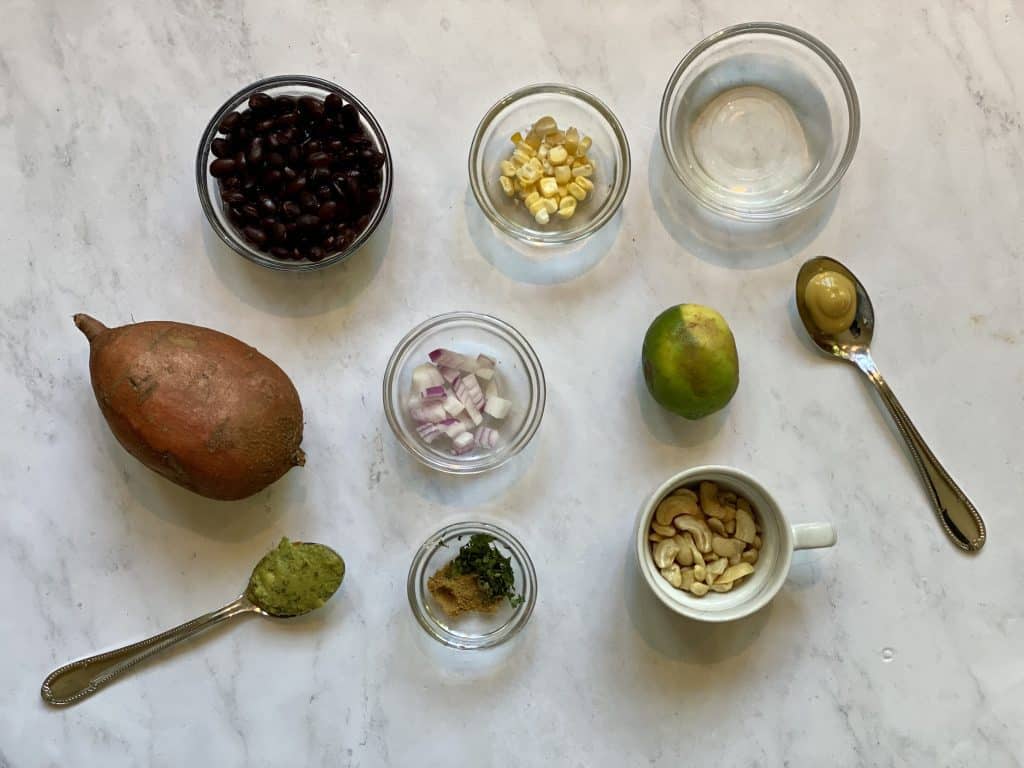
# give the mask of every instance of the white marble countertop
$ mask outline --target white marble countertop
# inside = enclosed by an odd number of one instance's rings
[[[0,766],[136,765],[553,766],[806,765],[1020,766],[1024,751],[1024,625],[1021,427],[1024,422],[1024,131],[1019,76],[1024,69],[1022,6],[1013,2],[791,3],[785,1],[508,4],[205,2],[12,2],[0,22],[0,206],[7,267],[0,288],[4,435],[1,447],[0,590],[6,614],[0,630]],[[756,17],[804,27],[831,45],[855,77],[864,116],[859,151],[839,192],[806,231],[771,249],[696,237],[661,155],[655,122],[664,81],[687,49],[710,31]],[[212,236],[195,197],[194,149],[207,118],[229,93],[258,77],[289,72],[322,74],[360,95],[383,123],[396,157],[397,182],[389,216],[370,244],[346,266],[305,277],[269,273],[243,261]],[[290,373],[305,403],[308,465],[245,503],[209,503],[161,480],[129,457],[107,432],[87,382],[87,346],[70,319],[83,310],[110,324],[167,318],[215,327],[255,344]],[[599,95],[618,113],[632,144],[633,178],[622,213],[582,251],[546,268],[521,257],[487,227],[468,190],[464,157],[482,112],[507,90],[538,80],[570,81]],[[390,434],[379,403],[382,369],[397,339],[426,316],[454,309],[485,309],[514,323],[533,343],[548,373],[548,412],[530,451],[505,470],[484,478],[451,481],[414,465]],[[794,521],[831,519],[840,532],[838,548],[800,555],[776,602],[752,619],[714,629],[675,619],[645,592],[630,558],[633,517],[643,496],[673,471],[700,463],[734,463],[773,489]],[[443,522],[492,519],[518,533],[534,557],[541,590],[533,620],[514,643],[493,653],[463,654],[433,644],[411,619],[405,577],[414,548]],[[257,557],[282,534],[332,543],[347,557],[350,575],[329,608],[293,624],[253,620],[212,633],[69,710],[48,710],[37,694],[43,675],[65,661],[151,634],[231,599]],[[932,447],[986,516],[990,541],[979,557],[964,557],[944,540],[904,448],[858,373],[815,354],[795,328],[790,289],[801,261],[822,252],[844,259],[868,285],[877,310],[876,359]],[[638,377],[639,344],[649,321],[664,307],[687,300],[715,305],[730,321],[739,345],[743,382],[723,415],[690,425],[668,416],[650,401]]]

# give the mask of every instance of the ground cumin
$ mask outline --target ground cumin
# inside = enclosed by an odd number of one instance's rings
[[[479,578],[475,573],[466,573],[456,576],[452,574],[452,563],[449,562],[428,579],[428,589],[438,603],[448,616],[453,617],[466,612],[494,612],[502,599],[488,597],[480,585]]]

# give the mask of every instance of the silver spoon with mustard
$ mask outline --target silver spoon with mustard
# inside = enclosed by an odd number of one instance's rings
[[[836,260],[825,257],[816,257],[803,264],[796,279],[796,305],[804,326],[814,343],[827,354],[851,363],[863,372],[875,387],[904,440],[925,484],[939,520],[951,541],[963,551],[973,552],[979,551],[986,541],[986,527],[976,508],[932,453],[876,366],[869,349],[875,322],[872,304],[863,286],[850,270]]]
[[[73,704],[96,692],[120,675],[147,659],[226,620],[245,614],[254,613],[267,617],[290,618],[308,613],[323,605],[339,588],[345,573],[345,563],[337,552],[321,543],[291,542],[285,538],[261,559],[253,570],[246,588],[242,595],[221,608],[147,639],[110,651],[72,662],[50,673],[41,686],[41,696],[47,703],[58,706]]]

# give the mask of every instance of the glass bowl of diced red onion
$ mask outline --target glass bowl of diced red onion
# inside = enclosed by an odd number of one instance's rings
[[[401,445],[426,466],[450,474],[479,474],[496,468],[513,458],[528,444],[540,425],[546,400],[545,379],[539,358],[521,333],[506,322],[485,314],[462,311],[435,316],[412,329],[398,344],[387,365],[383,385],[384,410],[389,424]]]

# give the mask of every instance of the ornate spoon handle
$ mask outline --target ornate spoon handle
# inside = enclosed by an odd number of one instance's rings
[[[926,486],[940,522],[951,541],[962,550],[972,553],[980,550],[986,539],[985,525],[975,506],[950,476],[928,447],[880,372],[867,351],[850,358],[864,372],[875,386],[902,436]]]
[[[102,688],[113,679],[148,658],[219,623],[244,613],[258,610],[243,595],[221,608],[149,638],[117,649],[74,661],[51,672],[44,680],[41,689],[41,697],[49,704],[60,706],[76,703]]]

